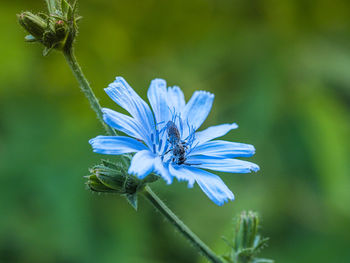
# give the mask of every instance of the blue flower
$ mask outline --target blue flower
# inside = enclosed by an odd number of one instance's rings
[[[234,157],[250,157],[256,152],[252,145],[219,140],[212,140],[224,135],[230,131],[238,127],[236,123],[213,126],[201,131],[197,131],[207,117],[211,109],[214,97],[211,93],[203,91],[195,91],[188,103],[185,102],[184,95],[179,87],[168,87],[163,79],[155,79],[151,83],[147,94],[151,107],[136,93],[122,77],[118,77],[105,90],[109,97],[128,112],[130,116],[106,108],[102,109],[104,121],[110,126],[122,132],[128,136],[99,136],[89,141],[95,152],[103,154],[118,155],[129,153],[136,153],[132,159],[128,172],[142,179],[153,172],[162,177],[168,184],[172,183],[174,177],[181,181],[187,181],[190,189],[196,181],[200,187],[209,198],[218,205],[222,205],[229,200],[234,200],[234,195],[219,177],[207,170],[232,173],[248,173],[252,171],[258,171],[259,167],[253,163],[237,159]]]

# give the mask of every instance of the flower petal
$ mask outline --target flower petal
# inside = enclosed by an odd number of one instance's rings
[[[93,148],[93,151],[99,153],[104,154],[119,155],[121,154],[135,152],[147,149],[147,147],[142,143],[132,138],[123,136],[97,136],[89,141]]]
[[[171,184],[173,179],[170,173],[169,172],[168,168],[166,163],[163,163],[160,157],[156,157],[154,163],[154,170],[165,180],[167,184]]]
[[[194,147],[191,151],[188,156],[199,155],[203,155],[217,157],[225,158],[242,157],[250,157],[254,155],[255,149],[253,145],[241,143],[232,142],[220,140],[216,140],[212,141],[209,141],[202,144]]]
[[[133,118],[107,108],[103,108],[102,111],[104,113],[103,118],[106,123],[110,126],[132,137],[145,141],[146,139],[142,130],[140,127],[141,125]]]
[[[196,167],[218,171],[222,172],[237,173],[249,173],[253,171],[256,172],[259,170],[259,166],[255,164],[250,162],[237,159],[224,159],[207,156],[192,156],[187,159],[187,163],[192,164]]]
[[[201,144],[203,143],[219,137],[223,136],[229,132],[230,130],[238,128],[238,125],[235,123],[231,123],[233,124],[223,124],[215,126],[210,127],[202,131],[196,132],[195,135],[195,139],[196,137],[195,143]]]
[[[108,86],[105,90],[109,97],[113,100],[120,106],[127,110],[131,115],[133,117],[140,123],[145,135],[147,138],[147,144],[152,145],[151,134],[154,130],[154,121],[152,112],[147,103],[142,99],[138,95],[129,85],[122,77],[117,77],[115,81]]]
[[[139,179],[143,179],[144,178],[153,171],[154,167],[154,162],[156,155],[151,152],[151,151],[147,150],[143,150],[138,152],[133,156],[129,169],[127,173],[136,175]]]
[[[183,167],[184,171],[188,173],[188,176],[192,176],[206,195],[215,203],[220,206],[229,200],[234,200],[234,195],[221,179],[220,177],[207,171],[203,170],[193,167],[185,166],[187,167]]]
[[[183,112],[183,116],[182,116],[185,123],[184,122],[185,125],[189,124],[194,130],[197,130],[201,125],[207,117],[211,109],[213,103],[214,97],[214,95],[208,92],[204,91],[196,91],[192,96],[188,103],[187,103]],[[185,134],[186,137],[189,134]]]
[[[150,103],[154,113],[156,120],[157,125],[161,122],[167,122],[169,119],[170,111],[167,102],[167,92],[166,81],[162,79],[154,79],[151,83],[147,93],[148,99]]]
[[[182,166],[178,165],[174,165],[170,163],[169,166],[169,172],[170,172],[172,176],[176,177],[178,180],[179,181],[188,181],[188,187],[191,188],[193,187],[195,180],[195,178],[189,174],[187,170]]]
[[[171,112],[179,113],[181,116],[181,114],[185,107],[185,100],[184,95],[182,91],[178,86],[173,86],[175,87],[168,87],[168,105],[170,109]]]

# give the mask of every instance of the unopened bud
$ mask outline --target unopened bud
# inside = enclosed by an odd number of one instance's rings
[[[24,38],[28,42],[39,42],[44,46],[43,55],[46,56],[50,51],[54,49],[62,51],[67,51],[71,50],[78,30],[77,22],[81,17],[76,14],[77,1],[75,1],[71,4],[64,0],[55,1],[57,0],[47,1],[48,9],[48,13],[42,13],[34,14],[27,11],[17,15],[20,25],[30,34]]]
[[[47,28],[47,22],[41,17],[30,12],[24,12],[18,15],[17,15],[19,23],[25,30],[37,40],[41,40]]]
[[[55,22],[54,26],[54,30],[56,34],[57,40],[63,40],[67,35],[68,31],[68,27],[64,21],[63,20],[59,20]]]
[[[226,241],[231,248],[232,249],[229,255],[224,257],[227,263],[255,263],[260,262],[269,263],[273,263],[274,261],[270,259],[260,258],[257,257],[259,253],[267,244],[268,238],[263,238],[258,234],[259,224],[259,218],[257,213],[250,211],[243,211],[237,219],[235,229],[235,235],[233,241],[233,245],[230,241]]]
[[[87,177],[88,179],[87,184],[91,190],[95,191],[106,192],[113,192],[121,194],[127,194],[132,195],[138,192],[147,183],[155,180],[158,178],[150,176],[151,180],[148,177],[148,180],[141,180],[134,176],[128,174],[124,167],[119,164],[115,164],[108,161],[103,160],[102,164],[94,166],[90,170],[91,175]]]
[[[259,219],[257,213],[251,211],[245,212],[247,211],[243,211],[240,215],[240,216],[237,223],[236,230],[235,242],[236,250],[247,248],[250,248],[254,246],[254,241],[257,235]]]

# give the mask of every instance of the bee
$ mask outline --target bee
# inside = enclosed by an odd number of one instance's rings
[[[175,146],[176,144],[180,143],[180,133],[176,125],[173,121],[168,121],[167,125],[166,123],[166,128],[168,136],[168,140],[171,145],[171,146]]]
[[[166,129],[168,136],[168,140],[171,146],[169,150],[165,152],[165,154],[169,153],[171,150],[172,154],[172,162],[173,162],[179,165],[182,164],[188,164],[184,162],[187,160],[185,156],[186,152],[187,146],[185,141],[181,141],[180,133],[176,125],[173,121],[169,121],[166,125]]]

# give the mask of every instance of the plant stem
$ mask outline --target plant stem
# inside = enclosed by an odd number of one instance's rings
[[[170,223],[187,239],[188,239],[191,244],[210,261],[214,263],[221,263],[223,262],[204,242],[196,235],[176,216],[165,204],[151,189],[149,186],[146,186],[143,192],[144,195],[151,203]]]
[[[63,52],[65,58],[80,86],[80,88],[89,101],[91,107],[95,112],[98,118],[109,135],[117,135],[117,134],[114,129],[107,125],[103,120],[103,115],[101,107],[94,93],[91,88],[89,83],[83,73],[75,57],[74,53],[72,49]]]
[[[157,195],[153,192],[149,186],[146,186],[143,192],[144,195],[161,214],[167,218],[180,233],[197,249],[213,263],[222,263],[223,261],[202,241],[171,211]],[[70,67],[74,75],[79,83],[81,89],[85,95],[88,99],[92,109],[94,110],[98,118],[109,135],[117,135],[114,129],[104,123],[103,118],[103,114],[99,103],[91,88],[78,63],[76,59],[72,49],[67,50],[63,51],[64,56]],[[123,161],[126,162],[126,158],[122,158]]]

